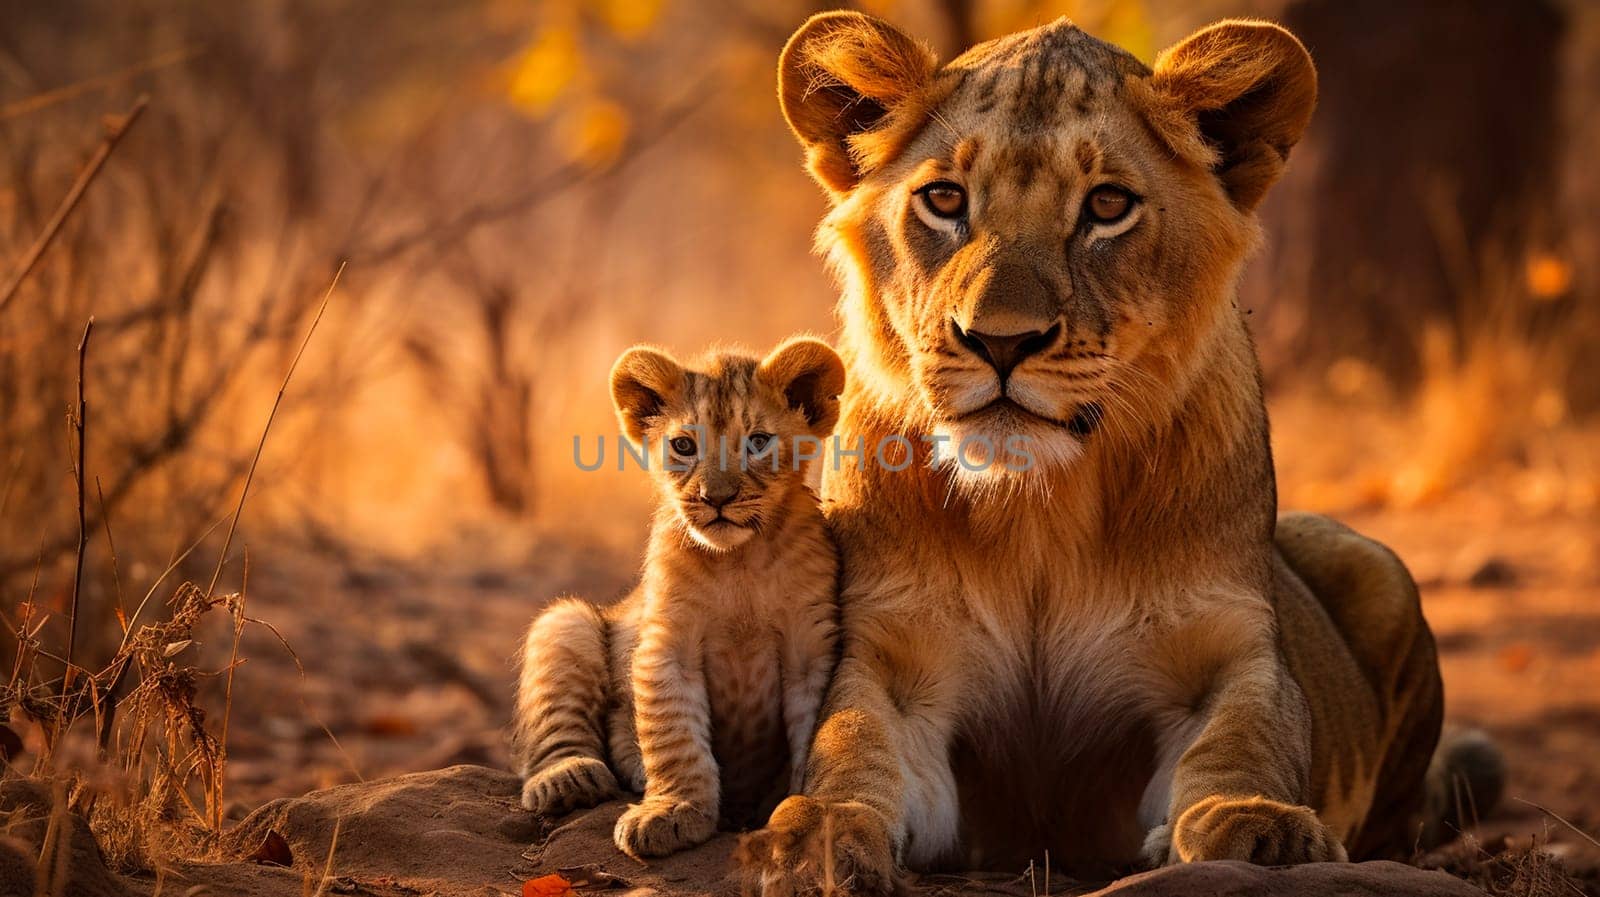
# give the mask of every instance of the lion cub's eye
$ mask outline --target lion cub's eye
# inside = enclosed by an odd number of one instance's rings
[[[768,446],[773,438],[771,433],[757,432],[746,437],[746,444],[752,450],[758,453],[764,451]]]
[[[948,219],[959,219],[965,216],[967,209],[967,196],[965,190],[958,185],[947,181],[937,181],[926,185],[916,191],[929,212],[938,217]]]
[[[676,454],[682,457],[694,457],[697,453],[697,444],[694,438],[687,436],[679,436],[670,440],[669,444],[672,451]]]
[[[1134,196],[1123,188],[1107,184],[1096,187],[1089,193],[1085,201],[1085,213],[1088,219],[1096,223],[1113,223],[1122,219],[1134,207]]]

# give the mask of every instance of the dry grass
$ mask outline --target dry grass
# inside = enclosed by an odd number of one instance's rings
[[[1573,421],[1575,412],[1568,394],[1591,350],[1600,324],[1584,306],[1555,315],[1550,306],[1569,294],[1570,269],[1555,257],[1534,257],[1520,264],[1493,258],[1472,263],[1462,257],[1456,280],[1465,292],[1460,319],[1449,326],[1437,321],[1421,333],[1422,376],[1409,405],[1417,438],[1409,446],[1410,459],[1395,471],[1394,498],[1401,505],[1426,501],[1480,477],[1488,466],[1509,460],[1562,477],[1593,476],[1597,471],[1577,459],[1562,457],[1553,451],[1551,436]]]
[[[1470,882],[1494,897],[1589,897],[1584,883],[1571,876],[1557,857],[1545,849],[1543,840],[1537,837],[1515,844],[1507,842],[1485,846],[1470,832],[1451,844],[1420,859],[1417,864],[1425,868],[1442,870]]]
[[[79,402],[72,421],[79,451],[74,466],[78,488],[79,543],[64,657],[48,651],[39,637],[46,620],[30,597],[12,634],[19,646],[11,677],[0,692],[0,718],[31,726],[40,741],[30,774],[55,783],[57,790],[39,869],[55,869],[50,859],[60,853],[57,818],[70,811],[84,815],[112,866],[126,870],[149,870],[177,860],[216,854],[224,832],[227,725],[231,711],[233,673],[239,663],[239,642],[246,624],[271,625],[245,616],[246,590],[218,595],[216,590],[262,454],[284,395],[336,288],[342,267],[328,288],[286,372],[246,473],[227,533],[208,587],[185,581],[167,603],[167,614],[159,622],[138,622],[149,599],[175,564],[162,574],[129,619],[118,608],[122,642],[106,667],[91,672],[74,662],[73,644],[78,630],[77,596],[84,572],[82,562],[86,534],[83,445],[88,427],[88,407],[82,398],[82,372],[88,348],[88,327],[79,346]],[[219,610],[228,616],[233,639],[230,663],[220,672],[198,667],[194,652],[198,627],[209,614]],[[198,698],[202,681],[217,676],[225,679],[221,731],[214,734]],[[57,681],[41,671],[41,661],[57,661],[63,670]],[[59,870],[50,873],[48,894],[58,893],[65,880]],[[92,758],[71,755],[92,745]],[[89,730],[75,742],[75,729]],[[124,696],[123,683],[135,683]],[[242,582],[249,582],[247,560]]]

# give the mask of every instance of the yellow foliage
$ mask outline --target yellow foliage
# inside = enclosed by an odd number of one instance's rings
[[[588,100],[575,108],[563,122],[562,133],[562,145],[569,158],[593,168],[604,168],[616,160],[629,134],[629,121],[625,110],[615,102],[600,98]]]
[[[978,6],[974,17],[981,36],[990,38],[1042,25],[1064,15],[1094,36],[1125,49],[1141,60],[1151,62],[1156,52],[1155,35],[1144,0],[992,0]]]
[[[535,115],[545,115],[579,76],[583,62],[576,32],[571,27],[551,26],[543,29],[533,43],[526,48],[514,65],[509,92],[511,101],[517,106]]]
[[[1572,266],[1564,259],[1553,254],[1541,253],[1529,258],[1526,268],[1526,280],[1529,291],[1536,300],[1548,300],[1558,298],[1566,294],[1571,286],[1573,278]]]
[[[1149,63],[1153,61],[1157,51],[1154,34],[1142,0],[1113,0],[1105,6],[1103,22],[1097,30],[1098,36],[1110,43],[1121,47],[1142,61]]]
[[[625,40],[636,40],[648,32],[660,18],[664,5],[663,0],[598,0],[598,12],[605,23],[617,36]]]
[[[1382,383],[1382,374],[1370,363],[1362,359],[1350,356],[1339,358],[1330,365],[1326,372],[1325,377],[1328,387],[1337,395],[1344,398],[1353,398],[1370,392]]]

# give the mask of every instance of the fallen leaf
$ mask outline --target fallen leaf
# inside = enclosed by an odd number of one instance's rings
[[[559,874],[551,874],[525,881],[522,890],[522,897],[569,897],[573,894],[571,882]]]
[[[1526,643],[1518,642],[1506,646],[1499,651],[1497,657],[1502,668],[1511,673],[1520,673],[1526,670],[1531,664],[1534,658],[1533,649]]]
[[[248,859],[257,864],[287,867],[292,866],[293,862],[292,852],[287,842],[282,835],[273,830],[269,830],[262,843]]]
[[[367,734],[382,737],[409,737],[417,734],[419,730],[416,721],[403,715],[390,713],[374,715],[366,720],[363,725],[363,731]]]

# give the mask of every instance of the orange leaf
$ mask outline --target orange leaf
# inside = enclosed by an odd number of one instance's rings
[[[1498,661],[1504,670],[1511,673],[1520,673],[1526,670],[1531,664],[1534,658],[1533,649],[1526,643],[1517,642],[1507,645],[1498,652]]]
[[[367,719],[362,726],[364,732],[375,736],[401,738],[416,735],[419,729],[415,720],[400,714],[392,713],[381,713]]]
[[[551,874],[526,881],[523,885],[522,892],[522,897],[570,897],[573,893],[571,883],[561,875]]]

